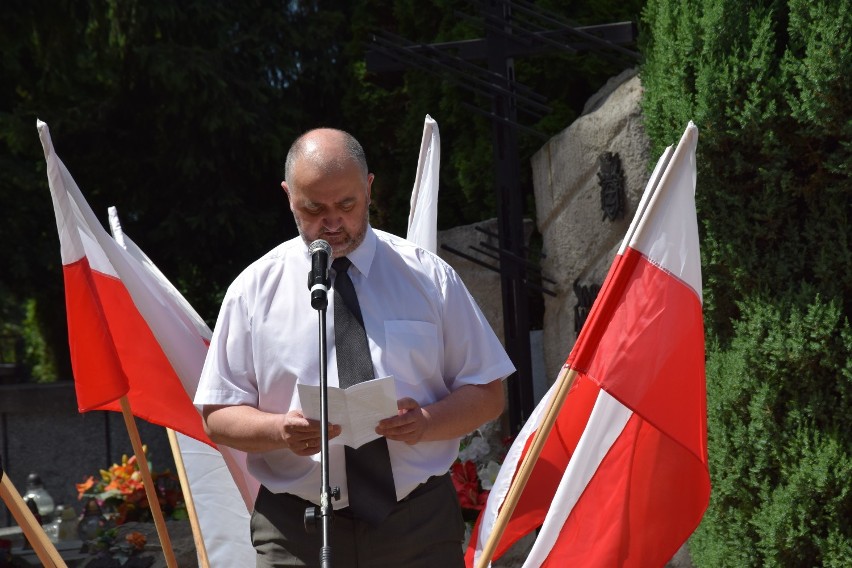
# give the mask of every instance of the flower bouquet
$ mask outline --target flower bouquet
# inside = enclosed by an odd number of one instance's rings
[[[108,470],[100,470],[100,480],[91,475],[81,483],[76,484],[79,500],[94,499],[109,521],[117,525],[132,521],[147,522],[152,520],[151,513],[140,470],[135,456],[129,457],[123,454],[121,464],[113,464]],[[186,507],[179,481],[176,476],[169,471],[154,473],[149,461],[149,468],[156,490],[160,507],[166,518],[179,519],[187,519]]]

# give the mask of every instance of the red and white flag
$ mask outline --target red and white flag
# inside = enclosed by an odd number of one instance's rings
[[[699,244],[694,200],[697,128],[690,122],[675,151],[668,147],[652,175],[635,216],[589,316],[565,365],[578,373],[492,558],[496,559],[520,538],[541,527],[524,566],[664,566],[697,527],[709,502],[710,486],[707,456],[705,365]],[[509,451],[472,536],[467,556],[468,566],[478,561],[518,468],[544,415],[557,383],[537,407]]]
[[[47,125],[39,120],[37,124],[47,163],[47,173],[57,221],[65,283],[69,340],[79,412],[95,410],[121,410],[118,400],[126,394],[133,414],[145,420],[174,430],[184,435],[180,443],[211,567],[253,564],[254,552],[249,539],[248,513],[252,508],[259,484],[246,471],[244,453],[223,447],[217,452],[203,430],[200,415],[192,403],[211,334],[206,324],[140,249],[121,233],[121,245],[102,228],[67,169],[54,151]],[[117,215],[111,220],[117,227]]]
[[[47,125],[39,120],[38,128],[47,163],[47,172],[59,234],[65,286],[70,349],[79,411],[102,410],[121,411],[117,399],[126,394],[135,415],[150,422],[171,428],[199,440],[210,443],[187,391],[192,385],[182,385],[180,377],[199,376],[207,346],[191,324],[174,317],[174,305],[148,285],[142,268],[100,225],[65,166],[55,154]],[[149,326],[141,311],[146,308],[155,317],[179,321],[181,327],[165,326],[157,331]],[[169,357],[168,351],[182,356]]]

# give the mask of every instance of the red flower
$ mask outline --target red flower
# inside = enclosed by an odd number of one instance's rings
[[[451,476],[462,509],[475,510],[479,511],[484,508],[487,498],[489,492],[481,490],[480,484],[476,469],[476,465],[471,461],[461,462],[457,461],[452,465],[451,472]]]

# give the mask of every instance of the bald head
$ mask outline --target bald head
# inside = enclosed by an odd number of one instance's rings
[[[293,143],[288,152],[285,164],[285,181],[290,182],[293,176],[294,169],[298,163],[302,162],[324,173],[330,173],[339,172],[353,161],[366,179],[369,174],[364,150],[360,143],[350,134],[342,130],[327,128],[318,128],[304,133]]]
[[[281,184],[288,197],[297,227],[303,240],[308,244],[318,239],[325,239],[332,247],[335,257],[344,256],[357,248],[364,239],[368,229],[371,188],[374,176],[368,172],[364,151],[355,138],[341,130],[323,128],[309,131],[295,141],[288,152],[285,168],[285,180]]]

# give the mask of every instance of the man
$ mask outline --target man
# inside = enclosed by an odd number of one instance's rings
[[[215,442],[249,452],[249,468],[262,485],[251,520],[252,540],[258,554],[257,566],[274,566],[290,553],[307,565],[318,565],[321,533],[307,534],[302,521],[305,508],[320,501],[320,422],[304,418],[295,384],[319,384],[318,325],[306,283],[311,261],[307,246],[319,238],[330,243],[335,260],[329,299],[328,384],[337,387],[349,372],[337,331],[342,330],[345,295],[339,272],[350,275],[367,338],[363,350],[372,367],[367,378],[394,376],[399,412],[375,425],[391,480],[389,512],[378,514],[355,507],[360,490],[350,492],[355,458],[349,447],[329,446],[330,485],[340,487],[341,497],[336,503],[331,544],[335,566],[371,566],[440,567],[462,566],[463,523],[455,493],[447,472],[457,455],[459,438],[500,415],[504,405],[502,380],[515,369],[456,273],[441,259],[407,241],[371,228],[367,219],[374,176],[368,171],[363,149],[351,135],[334,129],[315,129],[301,136],[288,151],[283,185],[301,237],[285,242],[247,268],[233,283],[225,296],[195,400],[202,407],[207,431]],[[340,425],[329,424],[330,439],[340,434]]]

